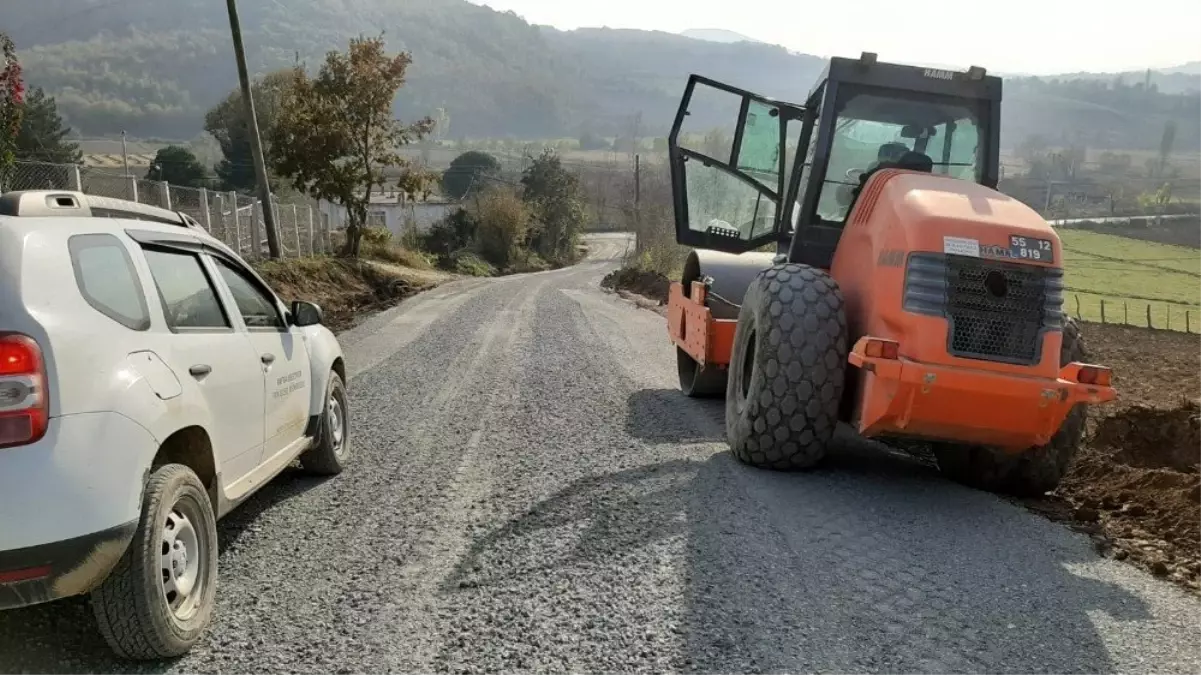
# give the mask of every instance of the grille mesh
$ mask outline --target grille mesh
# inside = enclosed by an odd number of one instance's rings
[[[950,322],[949,351],[955,356],[1022,363],[1034,363],[1039,360],[1041,348],[1040,336],[1044,328],[1049,328],[1048,317],[1058,324],[1059,305],[1062,301],[1062,282],[1048,284],[1048,268],[959,256],[946,256],[946,314]],[[1048,298],[1048,290],[1056,297]]]
[[[1041,355],[1041,337],[1045,332],[1062,329],[1063,278],[1061,269],[989,259],[922,252],[910,254],[907,259],[903,306],[906,311],[948,319],[948,352],[954,356],[1027,365],[1037,363]]]

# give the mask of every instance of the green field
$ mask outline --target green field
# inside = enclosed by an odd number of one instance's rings
[[[1147,308],[1151,307],[1151,319],[1153,327],[1186,330],[1186,321],[1193,332],[1201,331],[1201,250],[1079,230],[1058,230],[1064,249],[1065,282],[1068,288],[1065,309],[1074,316],[1093,321],[1101,321],[1101,302],[1105,302],[1105,319],[1111,322],[1147,325]]]

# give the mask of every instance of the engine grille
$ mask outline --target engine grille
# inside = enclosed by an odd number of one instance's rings
[[[1062,270],[973,257],[923,253],[910,255],[907,266],[904,309],[918,313],[945,316],[949,324],[947,349],[950,354],[960,357],[1021,364],[1036,364],[1041,354],[1041,336],[1047,330],[1061,330],[1063,293]]]

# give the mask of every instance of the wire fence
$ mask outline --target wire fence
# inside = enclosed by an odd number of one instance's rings
[[[174,185],[164,181],[153,181],[122,174],[73,165],[18,161],[7,175],[0,176],[0,192],[23,190],[72,190],[94,195],[127,200],[184,213],[195,219],[213,236],[248,259],[261,259],[268,255],[262,200],[237,193]],[[272,196],[272,206],[283,256],[293,258],[333,252],[330,217],[310,200],[282,201]]]
[[[1161,330],[1168,330],[1191,333],[1201,333],[1201,308],[1180,303],[1117,297],[1098,297],[1093,295],[1075,293],[1065,304],[1065,311],[1080,320],[1098,323],[1125,325]]]

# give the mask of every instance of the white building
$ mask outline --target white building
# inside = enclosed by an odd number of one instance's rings
[[[432,198],[427,201],[415,201],[407,199],[402,192],[386,192],[372,195],[368,211],[368,226],[385,226],[392,232],[394,238],[401,238],[407,231],[426,232],[435,223],[454,212],[459,206],[458,202],[446,201],[440,198]],[[332,230],[345,229],[347,220],[346,208],[323,200],[318,203],[317,209],[328,221]]]

